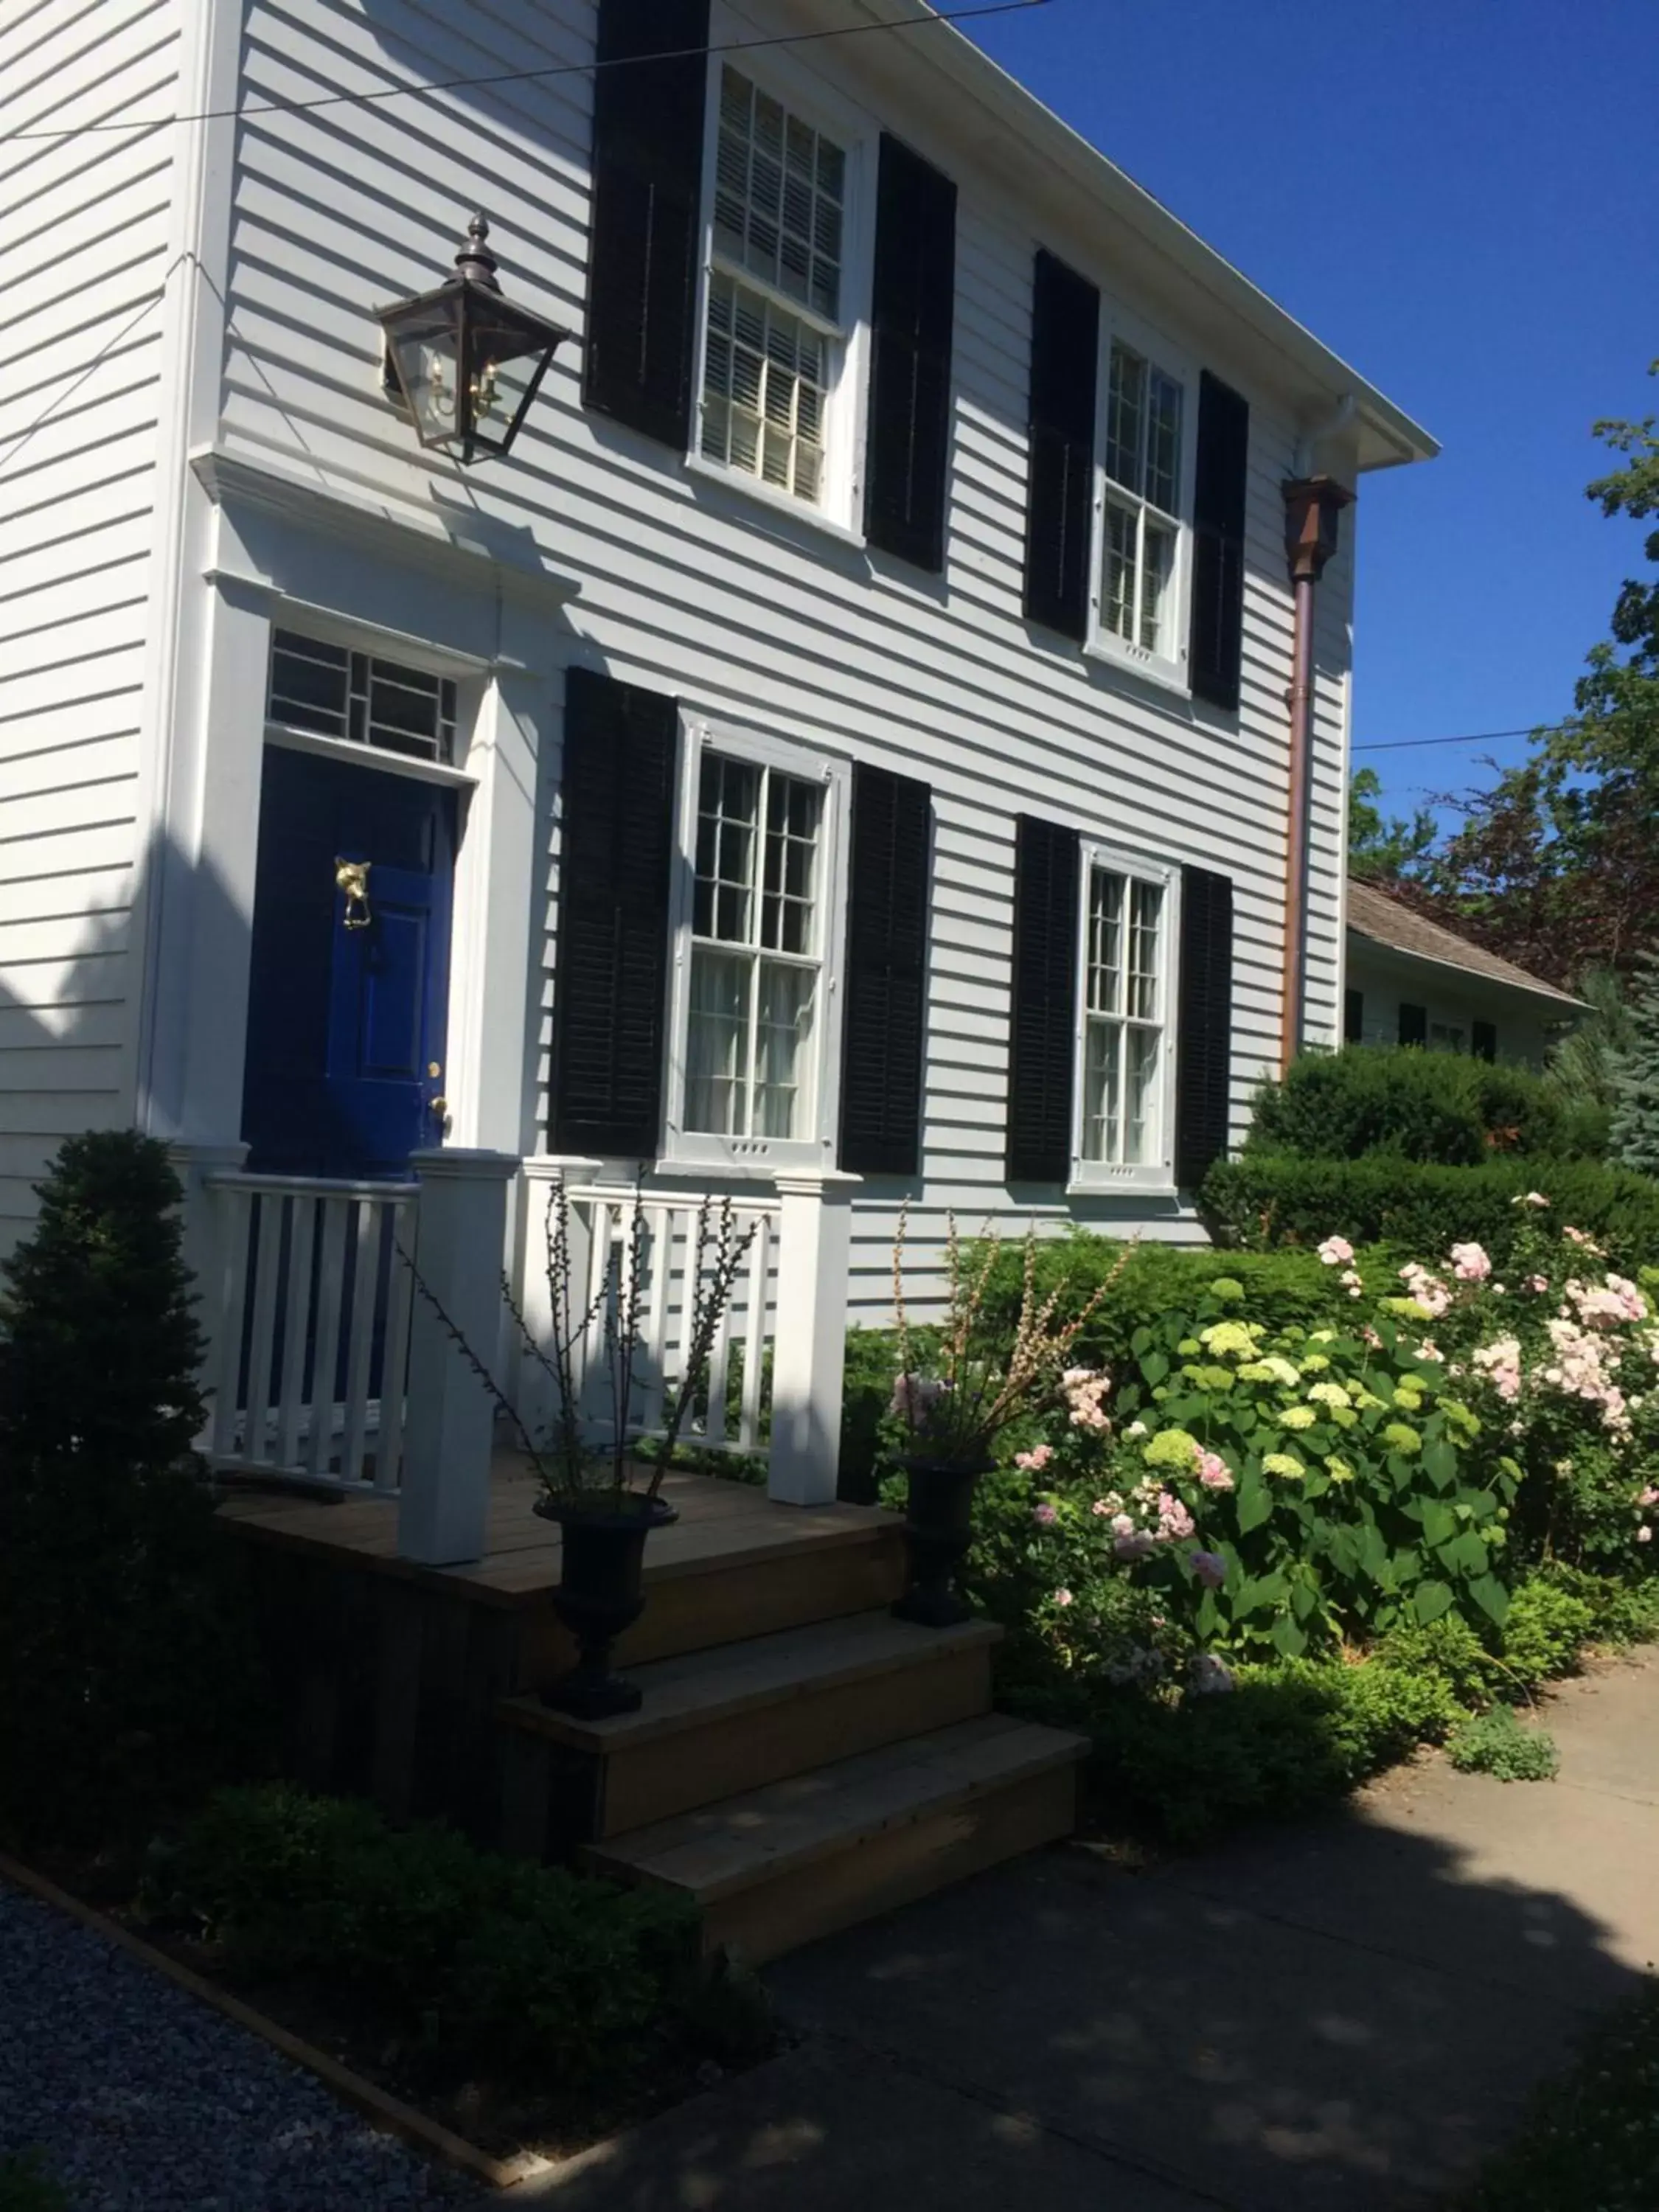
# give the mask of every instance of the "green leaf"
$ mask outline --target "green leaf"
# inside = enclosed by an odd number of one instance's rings
[[[1445,1614],[1455,1604],[1453,1590],[1443,1582],[1431,1578],[1419,1583],[1413,1595],[1413,1609],[1419,1625],[1427,1626]]]
[[[1425,1540],[1436,1550],[1449,1543],[1457,1533],[1458,1524],[1451,1507],[1437,1500],[1424,1499],[1416,1517],[1420,1519]]]
[[[1510,1604],[1510,1592],[1495,1576],[1488,1573],[1472,1579],[1469,1584],[1469,1594],[1496,1625],[1501,1626],[1506,1617]]]
[[[1274,1501],[1267,1483],[1262,1477],[1246,1474],[1237,1493],[1237,1523],[1241,1534],[1247,1534],[1266,1523],[1273,1516]]]
[[[1164,1381],[1170,1372],[1170,1362],[1166,1353],[1158,1350],[1148,1350],[1140,1358],[1141,1370],[1148,1382],[1155,1385]]]
[[[1281,1653],[1289,1657],[1301,1656],[1306,1650],[1308,1640],[1306,1631],[1291,1615],[1285,1613],[1275,1620],[1271,1632],[1273,1642]]]
[[[1305,1623],[1317,1613],[1319,1603],[1317,1590],[1310,1582],[1299,1581],[1291,1588],[1291,1612],[1297,1620]]]
[[[1132,1352],[1138,1359],[1143,1355],[1152,1342],[1152,1331],[1143,1324],[1133,1331],[1130,1341]]]
[[[1437,1555],[1443,1566],[1465,1577],[1476,1577],[1485,1574],[1488,1563],[1487,1547],[1479,1534],[1472,1530],[1464,1530],[1452,1544],[1440,1547]]]

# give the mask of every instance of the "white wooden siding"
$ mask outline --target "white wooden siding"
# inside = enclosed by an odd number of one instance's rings
[[[937,809],[923,1202],[913,1211],[919,1253],[935,1246],[951,1206],[970,1225],[1011,1211],[1002,1174],[1015,813],[1032,810],[1146,853],[1226,870],[1237,884],[1235,1119],[1278,1049],[1291,605],[1284,560],[1281,481],[1291,473],[1296,428],[1288,412],[1192,331],[1169,335],[1248,392],[1252,410],[1243,704],[1237,728],[1027,627],[1020,615],[1031,257],[1039,226],[997,190],[969,149],[937,138],[936,116],[870,112],[939,159],[961,186],[949,574],[939,580],[858,551],[725,485],[691,479],[668,452],[581,410],[578,349],[560,355],[510,463],[457,476],[425,462],[379,390],[375,302],[426,288],[448,264],[471,209],[489,214],[509,292],[580,331],[586,281],[590,79],[576,75],[246,121],[236,170],[222,441],[238,457],[303,465],[319,485],[433,511],[476,506],[582,580],[562,654],[679,696],[690,707],[927,779]],[[369,0],[353,11],[312,0],[250,0],[245,96],[281,98],[588,61],[595,32],[592,0],[526,0],[511,9]],[[1340,1025],[1341,797],[1352,556],[1345,548],[1320,592],[1310,1019],[1317,1032]],[[854,1310],[880,1318],[898,1188],[876,1184],[860,1205]],[[1075,1214],[1188,1240],[1201,1231],[1172,1209],[1138,1214],[1122,1200],[1079,1200]],[[549,1073],[557,835],[550,799],[538,1085]],[[793,56],[859,97],[856,39]],[[1110,240],[1102,240],[1091,271],[1111,288]],[[544,763],[543,790],[556,790],[557,757]]]
[[[162,322],[160,300],[168,251],[171,131],[161,130],[41,138],[8,136],[172,115],[176,96],[178,29],[172,0],[5,0],[0,9],[0,1255],[33,1217],[33,1186],[63,1135],[131,1116],[130,931],[137,862],[137,784],[152,534]]]

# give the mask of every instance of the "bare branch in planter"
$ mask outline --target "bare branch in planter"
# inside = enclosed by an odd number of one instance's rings
[[[688,1287],[693,1300],[690,1330],[682,1371],[672,1400],[659,1458],[647,1493],[653,1498],[659,1492],[722,1319],[727,1310],[738,1276],[754,1243],[758,1229],[757,1218],[739,1235],[730,1196],[721,1198],[715,1227],[711,1229],[711,1206],[705,1195],[698,1209],[694,1255],[688,1267]],[[714,1258],[705,1280],[705,1261],[713,1241]]]

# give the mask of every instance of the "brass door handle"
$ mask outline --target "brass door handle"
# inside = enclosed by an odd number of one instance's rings
[[[441,1096],[433,1097],[429,1103],[430,1109],[434,1114],[441,1117],[447,1116],[448,1109],[447,1098]]]
[[[372,863],[366,861],[349,861],[336,856],[334,884],[344,896],[345,908],[342,926],[348,931],[366,929],[370,926],[372,919],[368,903],[368,878]]]

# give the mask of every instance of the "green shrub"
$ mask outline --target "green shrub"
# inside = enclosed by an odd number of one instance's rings
[[[70,2212],[70,2200],[59,2185],[45,2172],[36,2153],[27,2152],[13,2155],[0,2155],[0,2212]]]
[[[1513,1595],[1504,1632],[1502,1655],[1510,1681],[1524,1689],[1575,1671],[1580,1650],[1595,1632],[1595,1613],[1586,1599],[1546,1576],[1530,1577]]]
[[[1505,1681],[1514,1680],[1514,1674],[1488,1648],[1471,1626],[1452,1613],[1425,1626],[1413,1622],[1397,1626],[1379,1639],[1374,1656],[1387,1666],[1419,1677],[1437,1679],[1444,1683],[1461,1707],[1480,1707],[1502,1693]],[[1506,1644],[1527,1589],[1525,1583],[1511,1595],[1504,1632]]]
[[[127,1133],[106,1131],[67,1140],[44,1188],[38,1227],[5,1266],[0,1304],[0,1826],[23,1836],[96,1843],[145,1831],[159,1812],[256,1759],[263,1706],[246,1612],[215,1536],[212,1497],[190,1449],[204,1413],[196,1379],[202,1346],[180,1249],[179,1188],[161,1145]]]
[[[1559,1771],[1559,1755],[1553,1741],[1544,1730],[1522,1727],[1508,1706],[1498,1706],[1485,1713],[1470,1717],[1453,1730],[1447,1741],[1447,1755],[1458,1771],[1487,1773],[1504,1782],[1552,1780]]]
[[[153,1850],[141,1902],[151,1917],[198,1927],[220,1943],[235,1969],[277,1978],[319,1978],[415,2026],[428,2039],[571,2088],[630,2077],[665,2040],[726,2059],[752,2053],[767,2033],[758,1996],[699,1963],[696,1913],[680,1899],[652,1890],[622,1891],[567,1871],[481,1852],[453,1831],[431,1824],[394,1832],[373,1808],[276,1784],[218,1791],[174,1843]]]
[[[1251,1152],[1212,1168],[1203,1188],[1202,1204],[1220,1239],[1250,1249],[1313,1249],[1335,1230],[1356,1245],[1389,1244],[1418,1258],[1441,1253],[1451,1236],[1481,1243],[1500,1270],[1510,1264],[1516,1240],[1528,1227],[1514,1199],[1536,1187],[1552,1198],[1556,1216],[1595,1235],[1614,1263],[1629,1273],[1659,1251],[1659,1182],[1590,1161],[1498,1161],[1478,1167],[1416,1166],[1377,1155],[1354,1160],[1314,1159],[1285,1154]]]
[[[1461,1054],[1388,1047],[1352,1046],[1334,1054],[1305,1052],[1279,1082],[1264,1085],[1256,1100],[1246,1152],[1291,1152],[1310,1158],[1351,1160],[1377,1152],[1418,1163],[1475,1166],[1498,1152],[1531,1158],[1568,1156],[1595,1142],[1601,1131],[1596,1119],[1570,1111],[1547,1079],[1511,1064],[1489,1062]]]

